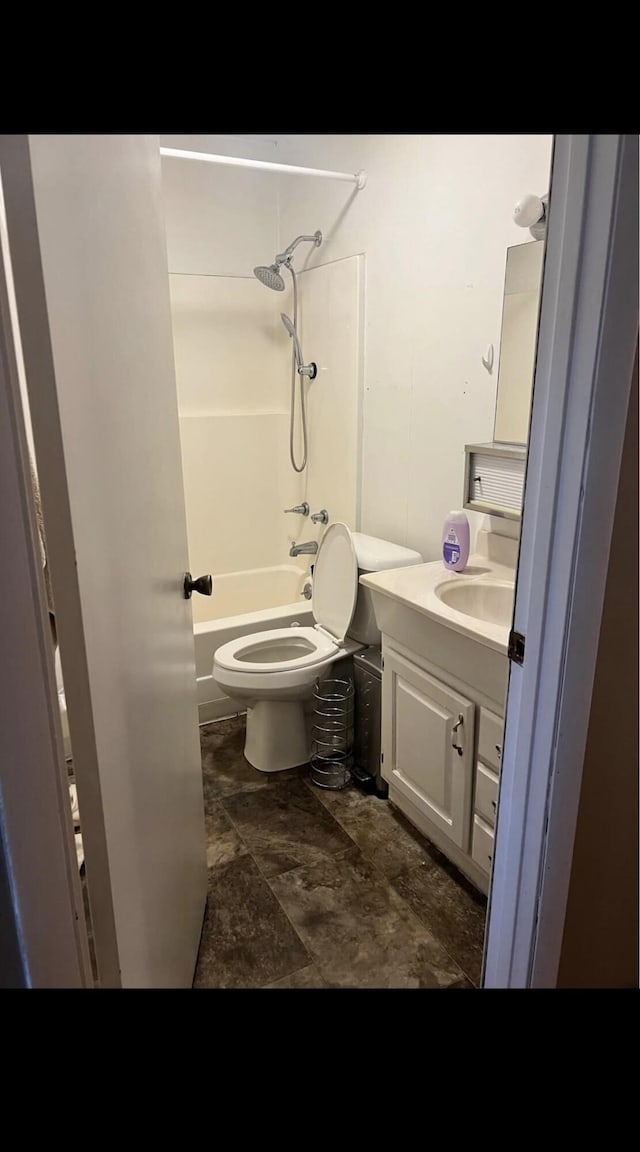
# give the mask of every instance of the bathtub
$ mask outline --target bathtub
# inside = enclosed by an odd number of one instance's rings
[[[287,627],[296,622],[306,627],[313,624],[312,604],[301,595],[304,585],[310,578],[308,572],[292,564],[239,572],[214,577],[213,597],[193,596],[195,650],[199,716],[200,723],[221,719],[243,709],[243,705],[226,696],[213,681],[212,672],[214,653],[221,645],[240,636],[273,628]]]

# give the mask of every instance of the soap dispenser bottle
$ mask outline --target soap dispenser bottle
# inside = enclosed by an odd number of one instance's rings
[[[458,572],[463,571],[467,564],[469,556],[470,536],[470,531],[468,519],[465,513],[461,511],[450,511],[443,525],[442,542],[442,554],[444,566],[449,569]]]

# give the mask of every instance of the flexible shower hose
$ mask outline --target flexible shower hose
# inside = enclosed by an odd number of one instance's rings
[[[295,472],[300,473],[304,471],[307,461],[307,429],[304,384],[305,377],[299,374],[298,375],[294,344],[292,340],[292,364],[291,387],[290,416],[290,431],[289,444],[291,465]],[[300,382],[300,401],[303,442],[303,460],[300,466],[296,464],[294,448],[295,400],[295,392],[296,376]],[[296,275],[292,266],[288,264],[293,280],[293,321],[294,327],[297,333],[297,284]]]

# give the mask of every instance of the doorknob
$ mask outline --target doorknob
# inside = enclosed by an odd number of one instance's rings
[[[207,596],[211,596],[213,588],[212,576],[209,574],[193,579],[190,572],[186,572],[184,576],[184,581],[183,585],[184,591],[184,598],[189,599],[194,591]]]

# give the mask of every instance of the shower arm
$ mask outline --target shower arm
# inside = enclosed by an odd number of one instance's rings
[[[322,241],[322,233],[319,231],[312,235],[300,235],[287,247],[283,253],[276,255],[275,260],[275,265],[287,264],[291,257],[296,247],[302,242],[312,242],[315,246],[319,246]]]

